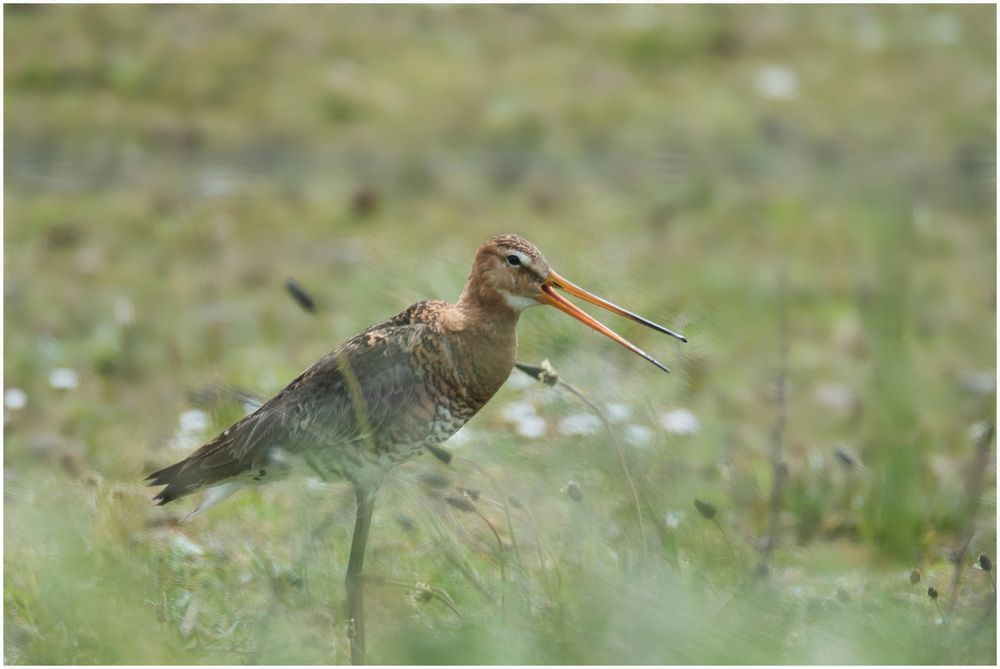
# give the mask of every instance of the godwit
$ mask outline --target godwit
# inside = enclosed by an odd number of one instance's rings
[[[326,478],[344,478],[352,484],[358,505],[346,578],[352,663],[363,664],[365,651],[362,586],[363,563],[376,494],[389,470],[425,450],[434,451],[484,406],[509,376],[516,358],[516,324],[522,311],[538,304],[552,305],[610,338],[667,372],[664,365],[566,300],[557,289],[686,342],[681,335],[589,293],[555,273],[539,250],[520,236],[505,234],[486,241],[476,252],[471,274],[458,302],[420,301],[396,316],[368,328],[304,371],[278,394],[181,461],[148,476],[149,485],[166,486],[153,498],[161,505],[198,491],[210,489],[199,509],[207,508],[238,489],[282,478],[295,460],[303,461]]]

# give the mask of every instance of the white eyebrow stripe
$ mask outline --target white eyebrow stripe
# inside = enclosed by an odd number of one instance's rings
[[[514,255],[519,258],[522,265],[530,265],[530,257],[524,253],[520,251],[515,250],[511,250],[511,252],[507,255]]]

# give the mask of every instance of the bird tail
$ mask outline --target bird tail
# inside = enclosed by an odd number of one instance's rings
[[[153,498],[158,505],[164,505],[177,499],[211,486],[222,481],[214,480],[197,462],[198,451],[187,458],[151,474],[145,479],[150,486],[165,486]]]
[[[153,498],[158,505],[164,505],[177,499],[223,483],[250,471],[253,465],[254,454],[235,447],[239,442],[236,430],[230,428],[179,462],[152,473],[145,479],[150,486],[165,486]],[[245,420],[233,427],[239,427],[247,421]]]
[[[223,487],[205,502],[210,506],[242,487],[268,482],[284,476],[289,468],[287,453],[280,445],[286,436],[280,414],[266,411],[266,405],[249,416],[242,419],[182,460],[149,475],[146,479],[151,486],[165,486],[153,498],[158,505],[163,505],[190,494],[235,481],[244,485]],[[203,504],[198,510],[208,507]]]

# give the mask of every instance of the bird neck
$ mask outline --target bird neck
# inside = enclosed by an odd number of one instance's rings
[[[467,329],[509,336],[515,331],[520,311],[512,306],[498,291],[482,284],[471,281],[466,286],[456,306]]]
[[[498,295],[493,299],[484,299],[481,293],[464,293],[452,312],[454,316],[450,325],[455,335],[453,342],[454,355],[459,367],[465,370],[464,379],[470,395],[478,406],[485,404],[507,379],[513,368],[517,347],[516,324],[520,313],[512,308]]]

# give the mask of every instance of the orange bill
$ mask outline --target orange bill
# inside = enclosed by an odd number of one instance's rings
[[[621,307],[594,295],[563,278],[553,271],[548,276],[542,285],[542,292],[536,299],[540,302],[554,307],[580,321],[637,354],[667,373],[671,370],[645,352],[571,303],[554,290],[557,288],[588,302],[686,342],[686,338],[682,335],[657,324]]]

